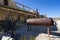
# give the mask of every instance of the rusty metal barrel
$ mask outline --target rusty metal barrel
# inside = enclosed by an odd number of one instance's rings
[[[34,25],[38,25],[49,26],[53,26],[53,22],[54,22],[52,18],[37,18],[33,19],[27,19],[26,23],[27,21],[27,24]]]

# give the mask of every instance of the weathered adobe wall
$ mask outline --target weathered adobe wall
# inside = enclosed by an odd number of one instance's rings
[[[5,1],[1,0],[0,0],[0,4],[4,5],[3,4],[3,2]]]
[[[7,11],[1,10],[0,11],[0,20],[5,20],[7,15],[7,12],[9,16],[8,18],[11,20],[11,16],[13,16],[13,20],[15,20],[19,17],[18,16],[17,14],[19,13],[11,12],[8,13]],[[20,21],[24,21],[26,18],[27,17],[27,19],[32,18],[34,17],[29,15],[27,16],[26,15],[28,14],[21,14],[19,15]]]
[[[6,14],[5,13],[7,12],[3,11],[0,10],[0,20],[5,20]]]
[[[16,5],[16,3],[11,0],[9,0],[9,5],[8,6],[13,8],[17,8]]]
[[[16,5],[16,3],[11,0],[8,0],[8,6],[13,8],[17,8]],[[0,4],[3,5],[4,5],[4,0],[0,0]]]

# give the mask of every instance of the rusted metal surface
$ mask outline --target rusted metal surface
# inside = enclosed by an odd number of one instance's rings
[[[51,18],[38,18],[34,19],[27,19],[26,23],[27,21],[27,24],[34,25],[38,25],[49,26],[47,27],[53,26],[53,19]]]

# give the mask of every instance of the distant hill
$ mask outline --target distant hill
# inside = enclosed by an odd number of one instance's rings
[[[60,20],[60,17],[54,17],[54,19]]]

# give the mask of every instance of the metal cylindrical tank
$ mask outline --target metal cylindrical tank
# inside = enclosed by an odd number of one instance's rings
[[[26,23],[27,21],[27,24],[34,25],[39,25],[48,26],[52,26],[54,21],[53,20],[52,18],[38,18],[34,19],[27,19]]]

